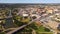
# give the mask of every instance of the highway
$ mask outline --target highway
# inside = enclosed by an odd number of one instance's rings
[[[34,21],[40,18],[41,17],[37,18],[29,22],[28,24],[24,25],[21,26],[10,32],[6,33],[7,34],[11,34],[18,31],[19,30],[27,26],[33,22]]]
[[[47,23],[43,21],[47,19],[51,19],[50,15],[51,16],[52,16],[56,14],[60,14],[60,11],[49,15],[45,17],[43,17],[40,19],[40,23],[42,20],[44,27],[46,27],[52,31],[53,31],[53,34],[56,34],[60,31],[56,31],[58,30],[52,28],[48,25],[44,25]]]
[[[48,15],[45,17],[41,17],[37,16],[39,17],[31,21],[27,24],[19,27],[12,31],[7,33],[7,34],[11,34],[27,26],[33,22],[33,21],[40,20],[40,21],[46,19],[47,17],[48,19],[50,15],[51,16],[57,13],[60,13],[60,12],[55,12],[55,13]],[[46,27],[47,27],[47,26],[46,25]],[[52,30],[53,30],[53,29],[52,28]]]

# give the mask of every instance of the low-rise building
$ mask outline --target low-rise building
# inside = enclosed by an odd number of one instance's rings
[[[60,24],[58,24],[57,28],[60,32]]]
[[[30,15],[28,14],[23,14],[23,17],[28,16]]]

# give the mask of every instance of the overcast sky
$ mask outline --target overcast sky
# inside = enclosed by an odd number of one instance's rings
[[[0,0],[0,3],[60,3],[60,0]]]

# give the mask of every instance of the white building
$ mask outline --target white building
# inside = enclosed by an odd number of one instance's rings
[[[26,16],[30,16],[27,14],[23,14],[24,18]]]

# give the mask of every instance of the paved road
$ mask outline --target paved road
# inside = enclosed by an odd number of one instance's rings
[[[27,24],[19,27],[12,31],[5,34],[11,34],[27,26],[33,22],[34,21],[40,18],[40,17],[37,18],[31,21]]]
[[[52,14],[45,16],[47,17],[41,17],[40,19],[40,17],[33,20],[27,24],[19,27],[19,28],[16,29],[12,31],[7,33],[7,34],[11,34],[25,27],[30,24],[34,21],[39,19],[42,20],[48,18],[50,17],[48,16],[51,16],[57,13],[60,13],[60,12],[57,12]]]
[[[59,15],[60,13],[60,11],[49,15],[45,17],[43,17],[39,20],[42,21],[45,23],[44,20],[48,19],[49,18],[50,20],[50,16],[52,16],[58,13]],[[43,24],[44,26],[48,28],[54,32],[54,34],[57,34],[58,31],[52,28],[47,25]]]
[[[7,18],[12,18],[12,16],[7,16],[9,17],[1,18],[0,19],[0,20],[9,19]]]
[[[51,18],[49,17],[58,13],[59,14],[60,14],[60,10],[59,12],[56,12],[52,14],[47,15],[46,17],[41,17],[40,20],[45,20],[43,19]]]

